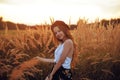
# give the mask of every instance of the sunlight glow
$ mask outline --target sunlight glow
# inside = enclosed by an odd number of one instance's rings
[[[68,23],[70,18],[72,23],[76,23],[79,18],[86,18],[91,21],[93,21],[97,18],[101,19],[105,18],[107,19],[112,18],[116,18],[120,17],[120,11],[119,9],[120,5],[120,1],[118,0],[98,0],[82,0],[84,1],[78,0],[4,0],[0,1],[0,16],[2,16],[4,20],[7,20],[12,21],[17,23],[34,24],[40,24],[45,22],[50,23],[50,17],[52,17],[56,20],[63,20]]]

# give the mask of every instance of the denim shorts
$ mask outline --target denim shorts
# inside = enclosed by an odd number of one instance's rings
[[[72,80],[72,74],[71,69],[66,69],[61,66],[56,72],[53,76],[53,79],[51,80]]]

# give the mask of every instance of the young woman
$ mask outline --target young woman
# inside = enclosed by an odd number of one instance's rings
[[[67,24],[66,24],[62,21],[56,21],[51,25],[51,29],[54,35],[55,42],[58,43],[58,47],[56,49],[54,53],[54,57],[56,58],[52,59],[48,59],[37,57],[42,61],[47,62],[51,62],[55,63],[55,64],[51,72],[46,78],[46,80],[72,80],[71,65],[71,64],[73,60],[73,58],[75,54],[74,55],[75,49],[75,45],[73,40],[72,35],[71,35],[69,30],[70,30]]]

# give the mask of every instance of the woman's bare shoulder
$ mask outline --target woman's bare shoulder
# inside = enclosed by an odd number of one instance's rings
[[[67,39],[64,43],[64,44],[73,45],[73,41],[71,39]]]

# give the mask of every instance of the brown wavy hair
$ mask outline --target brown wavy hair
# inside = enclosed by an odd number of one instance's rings
[[[59,45],[58,44],[59,42],[63,42],[57,39],[53,30],[55,26],[56,28],[56,26],[61,30],[62,30],[67,37],[68,38],[72,40],[74,44],[74,52],[71,66],[73,67],[71,68],[75,67],[75,66],[77,62],[77,52],[76,45],[72,36],[70,32],[70,28],[65,22],[59,20],[55,21],[51,26],[51,29],[53,33],[54,37],[55,44]]]

